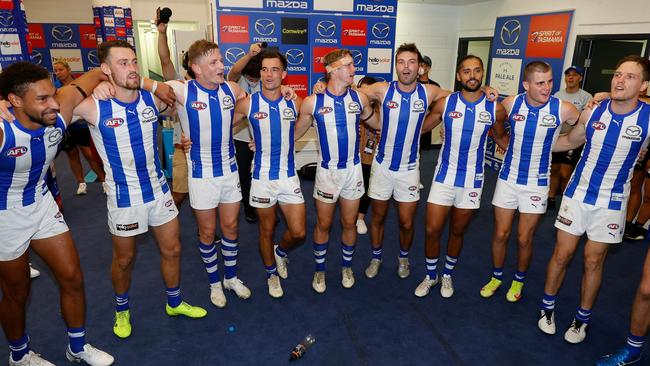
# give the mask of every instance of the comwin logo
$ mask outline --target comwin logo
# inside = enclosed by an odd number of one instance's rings
[[[299,65],[303,63],[305,57],[304,52],[299,49],[289,49],[285,54],[287,61],[289,65]]]
[[[104,125],[107,127],[111,128],[115,128],[120,126],[124,123],[124,119],[120,118],[112,118],[104,121]]]
[[[391,109],[395,109],[399,107],[399,104],[395,101],[391,101],[393,100],[386,102],[386,106]]]
[[[333,36],[335,34],[336,30],[336,24],[331,21],[326,20],[318,23],[317,28],[317,33],[322,37],[328,38]]]
[[[16,146],[6,151],[5,154],[6,157],[18,157],[22,156],[26,154],[28,150],[28,148],[24,146]]]
[[[69,41],[71,40],[73,35],[73,31],[69,26],[63,25],[58,25],[53,27],[51,33],[53,38],[57,40],[57,41],[64,42]]]
[[[463,114],[461,112],[457,111],[452,111],[448,113],[448,117],[452,118],[453,119],[462,118],[463,116]]]
[[[195,101],[191,103],[190,107],[196,110],[203,110],[207,108],[207,104],[203,102],[197,101]]]
[[[275,23],[271,20],[267,18],[262,18],[257,20],[256,21],[254,27],[257,33],[261,35],[266,36],[271,35],[275,30]]]
[[[245,55],[245,51],[241,48],[234,47],[227,50],[226,49],[225,56],[226,60],[231,64],[232,64],[236,63],[239,59]]]
[[[592,123],[592,127],[596,130],[605,130],[606,128],[606,127],[605,123],[598,121]]]
[[[519,122],[526,120],[526,117],[524,115],[520,114],[515,114],[512,118],[514,121]]]
[[[255,114],[254,112],[253,118],[259,120],[264,119],[268,117],[268,114],[264,112],[256,112]]]
[[[500,38],[503,44],[507,46],[515,45],[519,39],[521,32],[521,25],[519,21],[515,19],[512,19],[505,22],[502,27],[500,33]]]
[[[387,38],[390,33],[390,28],[388,24],[384,23],[377,23],[372,26],[371,31],[374,37],[378,38],[379,39],[383,39]]]

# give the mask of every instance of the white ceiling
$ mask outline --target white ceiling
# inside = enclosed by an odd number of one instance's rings
[[[421,3],[441,5],[456,5],[460,6],[467,5],[484,2],[490,1],[492,0],[398,0],[402,2],[417,3]]]

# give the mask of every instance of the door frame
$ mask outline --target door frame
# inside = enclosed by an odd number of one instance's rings
[[[456,91],[460,89],[460,85],[456,79],[456,66],[461,57],[467,55],[468,47],[468,43],[471,41],[490,41],[489,49],[491,50],[493,37],[489,36],[485,36],[483,37],[460,37],[458,40],[457,53],[456,64],[453,68],[454,72],[453,71],[454,89]],[[483,60],[484,66],[484,71],[487,81],[487,75],[489,75],[491,66],[491,59],[488,53],[488,60]]]

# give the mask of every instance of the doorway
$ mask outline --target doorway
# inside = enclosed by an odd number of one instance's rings
[[[585,35],[577,36],[576,41],[576,45],[572,65],[584,66],[585,72],[582,83],[582,88],[592,94],[604,91],[609,91],[612,76],[615,70],[617,61],[622,58],[629,55],[640,55],[648,59],[650,38],[650,34],[629,34],[625,35]]]
[[[490,67],[489,63],[490,61],[489,57],[492,40],[492,37],[477,37],[473,38],[459,38],[457,62],[463,57],[470,54],[477,56],[484,62],[484,73],[482,83],[485,86],[486,77],[489,73]],[[461,89],[460,84],[456,79],[454,71],[454,82],[455,80],[454,90],[457,91]]]

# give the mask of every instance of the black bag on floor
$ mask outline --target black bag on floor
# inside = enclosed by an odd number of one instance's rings
[[[314,162],[313,163],[309,163],[304,165],[298,170],[298,174],[301,179],[314,180],[315,178],[317,168],[317,164],[318,163]]]

